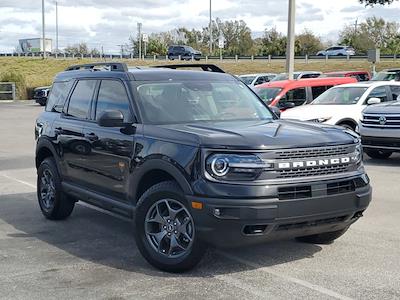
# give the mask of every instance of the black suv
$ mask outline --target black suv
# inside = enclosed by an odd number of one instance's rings
[[[174,59],[189,60],[193,58],[195,60],[200,60],[202,53],[199,51],[195,50],[191,47],[190,46],[178,45],[173,45],[168,48],[168,58],[172,60]]]
[[[65,219],[70,215],[77,201],[83,201],[134,220],[136,242],[143,256],[153,265],[163,270],[176,272],[190,269],[200,260],[208,244],[226,247],[240,246],[280,238],[299,238],[302,242],[329,243],[343,234],[362,214],[369,204],[371,197],[371,189],[362,162],[362,151],[359,138],[352,132],[342,128],[295,121],[280,120],[245,84],[213,65],[196,65],[205,71],[176,70],[179,66],[128,69],[125,64],[115,63],[73,66],[56,76],[45,111],[37,119],[35,131],[36,135],[37,197],[44,217],[54,220]]]

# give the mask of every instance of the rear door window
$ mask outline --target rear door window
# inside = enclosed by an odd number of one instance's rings
[[[298,106],[303,105],[306,101],[306,89],[304,88],[299,88],[295,89],[288,91],[285,95],[279,102],[279,106],[283,107],[285,106],[284,103],[292,102],[296,106]]]
[[[97,80],[79,80],[70,98],[68,108],[67,115],[70,116],[81,119],[87,119],[96,84]]]
[[[58,112],[59,113],[63,110],[64,104],[68,95],[69,92],[72,86],[73,81],[66,81],[64,82],[54,82],[52,86],[46,107],[46,111]]]

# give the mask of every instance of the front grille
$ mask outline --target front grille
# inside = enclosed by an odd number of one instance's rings
[[[373,128],[379,128],[396,129],[400,129],[400,114],[363,114],[363,119],[361,122],[364,127]]]
[[[302,169],[282,170],[278,170],[278,174],[277,178],[281,179],[286,178],[306,177],[313,176],[329,175],[333,174],[342,173],[348,171],[349,165],[344,165],[340,164],[342,165],[326,166],[313,167]]]
[[[343,145],[339,146],[324,147],[312,148],[306,148],[291,150],[284,150],[276,152],[277,158],[284,159],[310,158],[315,158],[326,157],[337,156],[350,153],[354,151],[354,145]]]
[[[355,185],[353,181],[340,181],[342,182],[337,182],[328,184],[327,187],[327,195],[332,195],[341,194],[354,191],[355,189]]]
[[[345,215],[347,216],[342,216],[338,217],[323,219],[318,220],[301,222],[295,223],[282,224],[277,227],[276,231],[288,230],[299,229],[307,227],[311,227],[324,225],[338,223],[344,222],[349,216]]]
[[[362,142],[363,146],[373,146],[380,147],[378,146],[384,147],[399,148],[400,150],[400,138],[396,138],[378,137],[373,137],[363,136],[362,138]]]
[[[308,198],[312,197],[312,195],[311,186],[297,186],[293,187],[285,187],[279,188],[278,192],[278,196],[280,200],[288,200],[295,199]]]
[[[358,183],[353,180],[347,181],[342,181],[325,184],[319,184],[316,186],[308,185],[302,186],[298,186],[282,187],[278,189],[278,196],[279,200],[288,200],[301,199],[315,197],[320,197],[325,195],[329,196],[347,193],[355,190],[356,184],[358,187]],[[365,184],[361,186],[365,186]]]

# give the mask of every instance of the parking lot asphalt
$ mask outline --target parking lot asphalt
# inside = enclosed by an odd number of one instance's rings
[[[223,299],[400,299],[400,154],[386,161],[366,159],[367,169],[374,188],[373,201],[363,217],[342,237],[333,244],[324,246],[299,243],[294,241],[280,241],[241,249],[225,250],[211,249],[197,268],[191,272],[179,275],[163,273],[149,266],[139,253],[134,241],[130,222],[83,205],[77,205],[69,220],[56,222],[48,221],[41,215],[36,198],[34,159],[34,120],[43,108],[34,104],[0,103],[0,299]]]

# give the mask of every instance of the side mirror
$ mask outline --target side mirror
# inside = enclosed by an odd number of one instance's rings
[[[367,100],[367,103],[368,105],[379,104],[381,103],[381,99],[379,98],[374,98],[376,97],[372,98],[371,98]]]
[[[279,108],[275,106],[271,106],[270,108],[273,113],[279,118],[281,117],[281,112]]]
[[[283,109],[290,109],[295,107],[295,103],[293,102],[282,102],[284,103],[280,103],[280,107]]]
[[[97,121],[98,125],[104,127],[124,127],[125,123],[124,122],[124,117],[121,111],[115,110],[107,110],[102,113]]]

